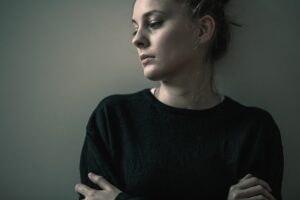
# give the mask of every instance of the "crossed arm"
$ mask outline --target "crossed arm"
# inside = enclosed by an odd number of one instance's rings
[[[227,200],[251,199],[260,199],[275,200],[275,197],[271,193],[272,190],[268,183],[265,182],[265,181],[251,175],[252,174],[248,174],[240,180],[237,184],[231,186],[229,192],[228,190],[228,195]],[[122,191],[107,181],[104,177],[91,173],[89,173],[89,177],[91,181],[101,187],[104,190],[97,190],[93,189],[86,185],[80,183],[75,185],[75,191],[79,193],[89,200],[115,200]],[[137,200],[139,199],[133,198]]]
[[[278,200],[282,200],[281,193],[281,186],[283,171],[283,152],[280,134],[279,130],[277,126],[270,115],[263,118],[261,127],[254,132],[248,135],[248,137],[242,145],[242,152],[247,152],[241,155],[241,161],[238,167],[238,177],[243,177],[228,189],[228,193],[227,200],[240,200],[244,199],[253,200],[257,199]],[[80,164],[80,173],[82,183],[76,185],[74,190],[80,194],[79,199],[94,200],[148,200],[147,197],[133,197],[125,191],[121,191],[119,187],[120,183],[114,169],[110,155],[105,142],[105,135],[100,135],[106,131],[101,129],[101,126],[95,126],[95,121],[91,120],[87,128],[87,132],[82,150]],[[94,175],[88,175],[90,172],[94,172]]]

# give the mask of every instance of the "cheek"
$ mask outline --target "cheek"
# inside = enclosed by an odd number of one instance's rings
[[[169,31],[164,33],[160,35],[160,40],[158,43],[159,54],[163,60],[163,61],[166,65],[168,63],[172,65],[178,64],[182,64],[186,59],[190,59],[191,53],[194,46],[193,41],[190,35],[190,34],[183,30],[172,30],[174,31]]]

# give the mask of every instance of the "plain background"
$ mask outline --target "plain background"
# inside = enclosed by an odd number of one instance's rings
[[[113,94],[125,94],[158,85],[144,78],[141,64],[135,48],[131,43],[131,34],[133,30],[130,22],[133,0],[116,0],[104,1],[98,0],[82,1],[36,0],[18,1],[14,0],[6,1],[0,0],[0,7],[0,137],[0,183],[1,199],[15,200],[20,199],[66,200],[79,198],[74,191],[74,185],[79,181],[79,158],[85,134],[85,127],[89,116],[100,100],[106,96]],[[232,33],[233,39],[227,56],[217,63],[217,80],[219,91],[246,105],[257,106],[265,109],[271,113],[281,130],[285,159],[285,166],[283,186],[283,195],[286,200],[300,199],[299,185],[300,175],[299,171],[300,167],[299,152],[300,152],[299,103],[299,38],[300,33],[299,22],[299,0],[282,1],[278,0],[235,0],[229,5],[230,15],[237,21],[243,24],[242,28],[233,28]]]

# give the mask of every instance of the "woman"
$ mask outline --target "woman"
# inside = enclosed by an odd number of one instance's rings
[[[281,190],[283,171],[283,151],[279,129],[272,117],[268,112],[260,108],[242,105],[226,95],[219,94],[214,86],[214,62],[226,53],[229,40],[229,21],[224,13],[227,0],[135,0],[132,19],[135,29],[132,42],[136,47],[142,62],[144,74],[148,79],[161,82],[158,88],[149,88],[130,94],[122,95],[118,94],[109,96],[102,100],[92,114],[87,125],[87,132],[82,151],[80,164],[81,184],[76,184],[75,189],[80,195],[80,199],[130,200],[153,199],[203,199],[208,200],[259,199],[278,200],[282,199]]]

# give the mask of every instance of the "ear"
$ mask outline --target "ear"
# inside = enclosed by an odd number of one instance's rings
[[[201,44],[208,42],[210,40],[211,40],[215,30],[215,22],[214,18],[209,15],[204,15],[204,16],[198,19],[198,24],[199,36],[198,34],[199,39],[199,43],[203,43]]]

